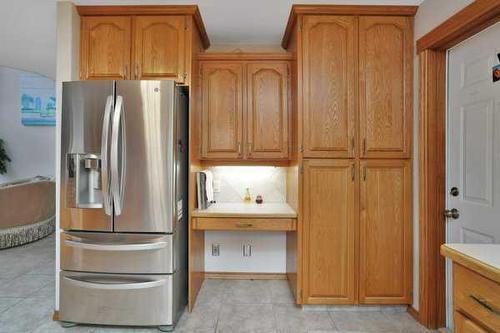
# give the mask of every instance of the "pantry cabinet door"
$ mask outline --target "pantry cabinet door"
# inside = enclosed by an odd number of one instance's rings
[[[359,29],[359,97],[360,119],[360,145],[361,157],[372,158],[409,158],[411,153],[412,123],[412,85],[413,37],[412,18],[406,17],[384,17],[368,16],[360,18]]]
[[[269,63],[265,62],[260,62],[256,63],[248,63],[247,68],[247,113],[246,117],[247,121],[246,126],[246,157],[249,159],[288,159],[288,134],[289,130],[288,113],[288,77],[289,67],[288,63],[284,62]]]
[[[361,162],[360,191],[360,247],[359,258],[360,262],[359,277],[359,302],[366,304],[411,304],[411,271],[412,265],[411,246],[411,172],[410,161],[404,160],[370,160]]]
[[[316,160],[304,161],[304,220],[303,218],[305,271],[304,278],[304,303],[309,304],[353,304],[356,298],[355,293],[355,254],[357,210],[356,199],[356,162],[348,160]]]
[[[357,57],[358,53],[357,26],[358,19],[353,16],[328,16],[312,15],[304,17],[302,35],[303,76],[302,80],[303,112],[303,151],[305,157],[322,158],[349,158],[355,156],[356,136],[355,130],[356,114]]]
[[[243,157],[242,137],[243,105],[243,65],[240,63],[216,62],[202,63],[202,94],[201,127],[202,131],[201,154],[201,159],[238,159]]]
[[[143,79],[149,79],[172,78],[182,83],[185,79],[185,54],[186,56],[185,36],[186,16],[136,16],[134,19],[134,78],[138,80]]]
[[[87,16],[81,17],[81,25],[80,76],[82,80],[105,79],[103,80],[124,79],[130,79],[131,33],[131,20],[129,17],[109,16],[99,16],[95,17]]]

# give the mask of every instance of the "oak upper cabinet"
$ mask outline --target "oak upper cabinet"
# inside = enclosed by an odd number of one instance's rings
[[[143,79],[173,78],[181,82],[185,80],[187,75],[185,69],[186,53],[185,38],[186,22],[187,16],[173,15],[171,16],[138,16],[134,17],[134,58],[133,68],[134,78],[138,80]]]
[[[305,270],[304,275],[304,303],[309,304],[350,304],[355,302],[355,249],[357,212],[356,185],[356,162],[352,160],[323,160],[317,159],[304,161],[304,193],[303,198],[304,215],[303,220],[304,226],[303,233]]]
[[[202,142],[201,145],[201,157],[205,159],[237,159],[243,157],[243,73],[244,69],[243,64],[238,63],[216,62],[203,63],[201,69],[202,98],[201,119]]]
[[[369,160],[361,162],[360,173],[360,246],[359,258],[360,262],[359,281],[359,302],[367,304],[407,304],[411,302],[411,269],[412,265],[411,248],[411,174],[410,160]]]
[[[303,17],[302,38],[302,68],[303,142],[303,156],[309,158],[354,157],[356,141],[355,125],[356,112],[357,56],[358,37],[357,32],[358,18],[353,16],[312,15]]]
[[[289,133],[290,129],[289,110],[289,62],[280,60],[254,60],[259,57],[255,55],[237,55],[243,58],[247,57],[252,60],[233,60],[219,59],[232,56],[226,54],[220,56],[215,60],[201,61],[201,155],[200,159],[207,160],[254,161],[265,161],[286,160],[289,156]],[[204,56],[210,58],[218,55],[212,54]]]
[[[85,80],[91,79],[114,80],[145,80],[172,79],[190,86],[198,83],[198,55],[204,52],[210,44],[198,7],[194,5],[178,5],[172,6],[76,6],[77,11],[81,18],[80,59],[80,79]],[[195,78],[192,72],[196,72]]]
[[[247,83],[246,88],[247,92],[246,137],[246,147],[245,151],[247,159],[284,159],[288,158],[288,134],[289,130],[288,113],[288,82],[289,64],[285,62],[270,63],[266,62],[258,62],[247,64]]]
[[[413,22],[411,17],[392,17],[368,16],[359,18],[359,98],[360,120],[360,145],[361,157],[372,158],[409,158],[411,153],[412,123],[412,76]]]
[[[82,80],[103,79],[107,80],[118,79],[126,79],[130,78],[130,58],[131,36],[131,17],[107,16],[97,16],[95,17],[82,17],[81,22],[81,26],[80,75]]]

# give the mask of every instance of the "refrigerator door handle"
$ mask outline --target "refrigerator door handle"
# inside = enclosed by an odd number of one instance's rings
[[[87,243],[76,241],[68,240],[64,240],[64,244],[71,247],[83,249],[87,250],[104,251],[143,251],[163,249],[167,246],[167,243],[162,241],[161,242],[147,243],[125,244],[103,244]]]
[[[115,111],[113,117],[111,143],[111,187],[115,211],[116,216],[121,215],[123,206],[124,183],[126,168],[126,150],[125,145],[126,141],[125,120],[123,114],[123,96],[117,96],[116,98]]]
[[[108,96],[105,107],[105,111],[103,120],[101,142],[101,182],[103,202],[104,209],[106,214],[110,216],[112,215],[112,205],[110,191],[110,185],[108,159],[109,133],[110,120],[113,109],[113,96]]]
[[[65,276],[63,279],[70,284],[80,287],[90,289],[113,290],[132,290],[153,288],[161,286],[165,284],[165,280],[158,280],[142,282],[124,283],[99,283],[87,281],[83,278],[74,278]]]

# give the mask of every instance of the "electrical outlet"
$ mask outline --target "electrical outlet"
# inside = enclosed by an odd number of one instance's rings
[[[243,247],[243,256],[246,257],[250,257],[252,254],[252,245],[248,244],[244,244]]]
[[[220,193],[221,191],[221,181],[219,179],[215,180],[214,178],[213,183],[213,191],[216,193]]]
[[[212,244],[212,256],[219,256],[220,254],[220,245],[218,244]]]

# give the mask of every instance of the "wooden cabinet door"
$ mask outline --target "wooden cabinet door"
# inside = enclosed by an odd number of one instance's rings
[[[485,333],[489,332],[487,331],[457,311],[454,311],[454,328],[455,328],[454,332],[457,333]]]
[[[410,161],[404,160],[371,160],[361,162],[360,191],[360,244],[359,297],[360,303],[371,304],[411,304],[411,269],[412,265],[411,246],[411,172]]]
[[[325,158],[338,157],[354,157],[355,153],[356,137],[355,130],[356,110],[357,58],[357,18],[352,16],[320,16],[313,15],[304,17],[302,33],[303,37],[302,51],[303,59],[302,67],[303,71],[302,83],[303,127],[303,149],[305,157]]]
[[[184,81],[185,75],[185,28],[186,20],[185,16],[135,16],[134,21],[134,79],[147,79],[172,78],[178,81]]]
[[[355,240],[357,215],[356,198],[356,162],[348,160],[328,160],[309,160],[304,162],[304,190],[303,194],[304,212],[304,251],[305,265],[304,300],[306,304],[350,304],[355,302]]]
[[[288,158],[288,132],[289,128],[288,117],[288,63],[284,62],[269,63],[263,62],[251,63],[247,65],[247,116],[246,131],[247,135],[246,140],[246,157],[250,159],[284,159]]]
[[[131,20],[129,17],[110,16],[99,16],[95,17],[81,17],[81,25],[80,76],[82,80],[99,79],[111,80],[116,79],[126,79],[130,78]]]
[[[412,121],[412,85],[413,37],[412,18],[402,17],[383,17],[369,16],[359,18],[359,95],[360,121],[360,149],[362,157],[373,158],[409,158],[411,153]]]
[[[237,159],[243,157],[242,151],[243,79],[243,65],[239,63],[218,62],[202,63],[202,106],[201,110],[202,130],[201,154],[203,159]]]

